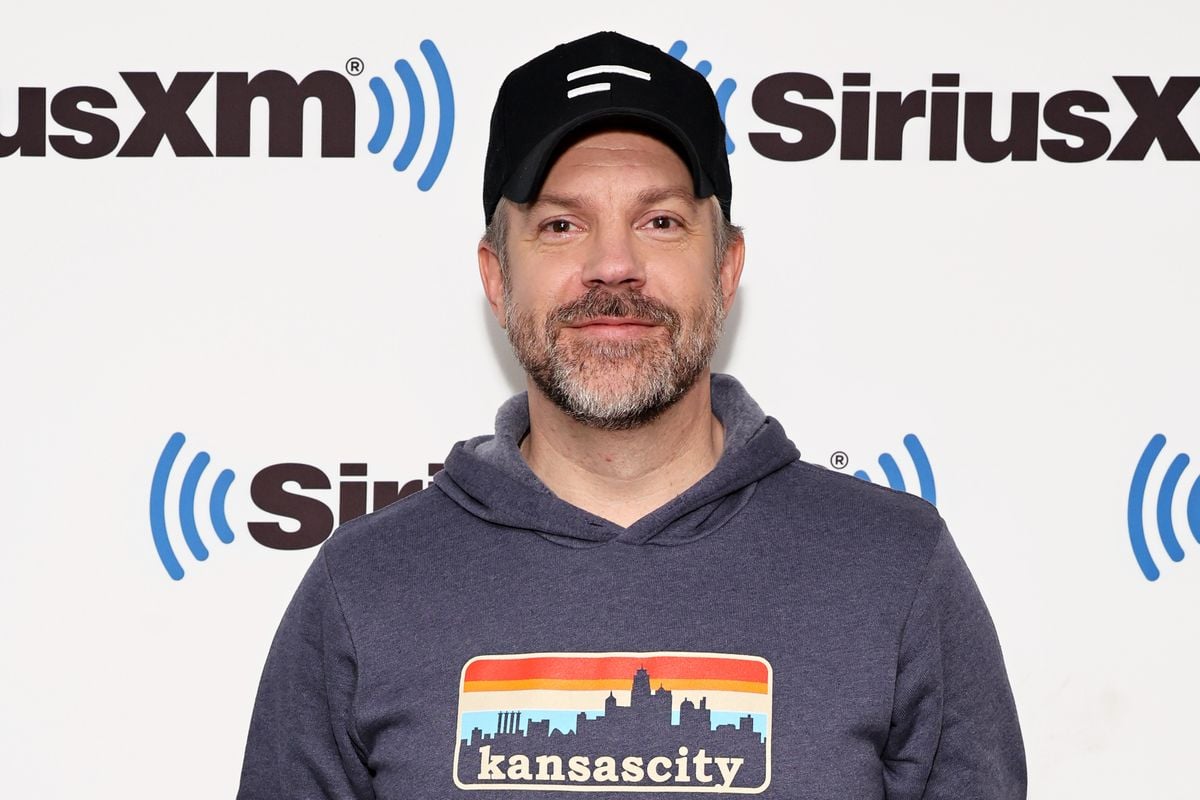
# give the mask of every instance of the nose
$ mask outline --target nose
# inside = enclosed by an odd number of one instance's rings
[[[640,289],[645,283],[645,265],[637,244],[635,232],[620,224],[601,224],[596,226],[588,240],[588,248],[581,271],[581,280],[589,288],[601,285],[626,289]]]

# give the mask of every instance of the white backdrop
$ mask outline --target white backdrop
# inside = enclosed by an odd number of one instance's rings
[[[893,453],[912,491],[917,479],[902,437],[917,434],[937,478],[937,500],[989,603],[1003,643],[1025,733],[1033,798],[1200,797],[1192,763],[1200,638],[1193,616],[1200,594],[1200,526],[1185,507],[1199,470],[1187,464],[1169,508],[1185,559],[1168,559],[1155,509],[1168,464],[1179,452],[1198,455],[1196,161],[1165,159],[1157,143],[1141,161],[972,161],[929,161],[927,120],[909,123],[902,161],[840,160],[838,145],[813,161],[775,162],[749,145],[749,132],[792,134],[761,119],[751,100],[756,85],[773,73],[807,72],[830,83],[835,99],[802,101],[839,119],[843,72],[871,72],[871,92],[930,90],[932,73],[959,73],[962,91],[992,93],[1002,135],[1012,92],[1095,91],[1111,110],[1094,114],[1118,141],[1135,117],[1112,76],[1147,76],[1160,92],[1169,78],[1200,75],[1195,39],[1200,10],[1194,3],[826,4],[551,5],[520,2],[469,12],[454,5],[215,3],[193,8],[138,2],[6,8],[0,34],[0,136],[17,131],[17,87],[46,87],[47,100],[72,85],[106,89],[123,142],[142,115],[119,72],[156,72],[165,85],[179,72],[333,71],[345,76],[358,103],[354,158],[320,158],[316,104],[306,110],[303,157],[268,158],[266,106],[254,106],[251,157],[177,158],[165,140],[152,158],[10,155],[0,160],[3,493],[9,521],[0,553],[0,759],[5,797],[217,798],[234,795],[252,700],[271,634],[314,550],[272,551],[249,536],[247,522],[286,521],[255,507],[248,490],[255,474],[272,463],[308,463],[337,483],[340,463],[368,463],[368,481],[423,480],[456,440],[489,430],[494,410],[520,380],[482,300],[474,265],[483,156],[491,104],[504,73],[549,46],[600,29],[617,29],[665,48],[686,41],[685,63],[712,62],[711,80],[736,79],[726,118],[733,139],[734,217],[748,232],[748,266],[719,367],[736,374],[813,462],[828,465],[837,450],[881,483],[880,453]],[[185,577],[172,581],[155,550],[148,513],[155,465],[173,432],[187,437],[167,484],[165,520]],[[417,188],[443,114],[420,42],[434,41],[453,84],[455,127],[445,166],[428,192]],[[1163,575],[1149,582],[1134,557],[1126,511],[1136,465],[1156,432],[1167,444],[1148,474],[1144,519],[1148,552]],[[392,61],[410,61],[427,97],[427,123],[412,167],[393,170],[410,108]],[[198,533],[212,555],[199,563],[183,542],[177,500],[187,465],[200,450],[212,455],[197,492]],[[367,152],[379,113],[367,80],[381,76],[396,102],[396,130],[381,154]],[[225,505],[235,541],[217,541],[207,505],[220,469],[236,473]],[[190,106],[191,122],[211,147],[215,133],[215,77]],[[1182,110],[1182,127],[1200,141],[1200,99]],[[337,510],[337,489],[303,492]],[[350,58],[363,60],[362,75],[345,75]],[[71,134],[50,119],[48,135]]]

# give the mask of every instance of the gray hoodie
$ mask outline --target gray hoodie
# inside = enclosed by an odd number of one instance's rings
[[[715,375],[712,382],[713,410],[726,429],[723,455],[709,475],[627,529],[559,500],[529,469],[517,448],[530,423],[524,394],[507,401],[497,416],[496,433],[456,444],[432,487],[343,526],[322,547],[284,616],[264,669],[247,745],[238,800],[545,798],[545,791],[583,792],[585,798],[728,792],[801,800],[1024,798],[1025,768],[1021,736],[997,638],[982,599],[936,510],[920,499],[807,464],[782,430],[731,377]]]

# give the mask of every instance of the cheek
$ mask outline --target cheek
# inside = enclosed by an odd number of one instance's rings
[[[673,302],[679,310],[689,310],[711,307],[715,298],[723,297],[722,287],[718,277],[713,274],[711,270],[688,279],[686,287],[680,286]]]
[[[575,300],[583,293],[581,287],[568,280],[541,279],[535,282],[527,280],[514,280],[510,287],[511,302],[524,311],[535,313],[542,316],[559,307]]]
[[[552,312],[557,304],[545,297],[543,293],[531,291],[528,286],[513,286],[507,294],[504,308],[506,325],[510,327],[514,325],[519,325],[529,332],[535,329],[541,329],[548,314]]]

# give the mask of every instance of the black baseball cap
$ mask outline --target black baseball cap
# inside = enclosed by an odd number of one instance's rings
[[[726,132],[713,92],[702,75],[655,47],[613,32],[600,32],[554,48],[512,71],[501,85],[493,112],[484,175],[483,200],[485,219],[489,223],[502,196],[521,204],[535,199],[545,177],[569,136],[596,128],[626,126],[650,133],[673,147],[691,171],[696,197],[716,196],[726,219],[730,219],[731,181],[725,142]]]

